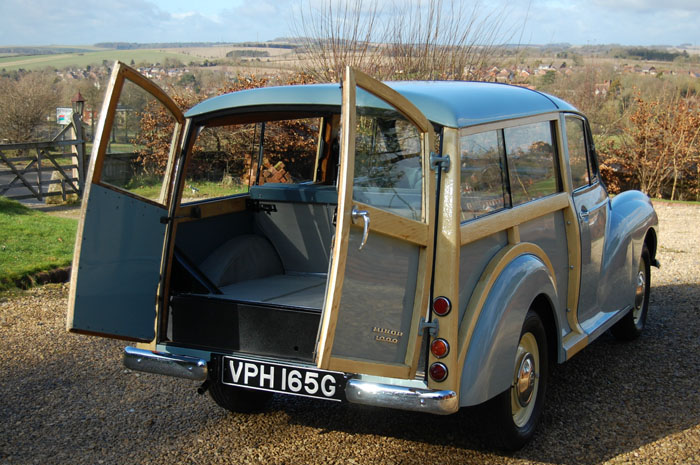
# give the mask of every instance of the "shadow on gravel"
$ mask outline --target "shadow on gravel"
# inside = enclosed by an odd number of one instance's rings
[[[533,461],[561,464],[594,464],[599,463],[700,423],[700,384],[697,379],[700,366],[700,299],[700,284],[659,286],[653,289],[647,328],[638,340],[622,343],[606,333],[567,363],[556,367],[550,380],[543,417],[534,440],[523,449],[509,456]],[[386,436],[433,445],[440,445],[491,452],[479,438],[480,426],[473,409],[463,409],[457,414],[445,417],[352,405],[327,405],[305,400],[284,400],[280,403],[276,398],[275,407],[284,410],[293,422],[325,430]]]
[[[6,354],[18,350],[28,350],[22,357],[0,358],[0,462],[7,463],[119,463],[180,463],[212,463],[218,453],[247,458],[253,463],[304,463],[296,456],[309,451],[320,460],[325,454],[337,461],[351,453],[373,451],[394,463],[419,463],[512,462],[512,458],[555,464],[596,464],[700,423],[700,353],[699,284],[654,287],[647,330],[639,340],[622,344],[606,334],[567,363],[554,369],[542,423],[532,443],[511,456],[489,450],[479,438],[480,427],[472,408],[444,417],[275,395],[270,410],[260,415],[234,415],[217,408],[211,400],[195,394],[196,383],[126,371],[121,364],[122,343],[66,334],[62,315],[49,322],[38,311],[28,334],[12,333],[12,320],[0,324],[0,332],[19,344],[19,338],[30,338],[35,350],[20,349],[0,339],[0,347]],[[285,449],[288,458],[269,459]],[[289,445],[296,434],[302,439]]]

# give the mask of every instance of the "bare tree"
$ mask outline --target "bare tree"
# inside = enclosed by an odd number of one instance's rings
[[[506,22],[505,8],[485,8],[478,0],[469,7],[459,0],[417,0],[413,2],[394,2],[380,6],[376,0],[323,0],[321,8],[313,8],[311,0],[302,0],[303,4],[298,20],[294,24],[295,33],[304,40],[305,52],[300,55],[300,65],[304,71],[323,81],[337,81],[345,65],[354,66],[380,79],[479,79],[485,76],[489,63],[495,60],[513,34]]]
[[[296,34],[301,36],[306,49],[301,58],[301,69],[322,81],[337,81],[346,65],[357,67],[369,74],[376,75],[381,67],[381,56],[374,41],[381,42],[382,38],[378,27],[381,11],[377,0],[355,0],[351,1],[337,0],[329,0],[323,2],[320,8],[315,8],[310,0],[302,4],[299,19],[293,24]]]
[[[18,79],[4,78],[0,79],[0,138],[16,142],[21,142],[29,140],[33,137],[34,130],[46,120],[48,115],[56,108],[60,94],[51,75],[37,72],[32,72],[22,76]]]

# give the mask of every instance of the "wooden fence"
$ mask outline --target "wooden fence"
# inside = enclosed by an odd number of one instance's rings
[[[80,199],[84,190],[86,162],[82,125],[76,114],[71,122],[51,140],[46,141],[11,144],[0,144],[0,195],[17,200],[34,198],[42,202],[47,197],[61,195],[64,202],[69,194],[76,194]],[[60,184],[60,189],[48,189],[53,184]],[[71,147],[70,152],[63,153],[66,147]],[[61,140],[67,135],[70,140]],[[16,193],[8,195],[11,189]],[[50,179],[44,179],[48,175]]]

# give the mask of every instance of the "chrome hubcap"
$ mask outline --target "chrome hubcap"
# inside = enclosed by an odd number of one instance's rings
[[[522,335],[516,352],[513,383],[511,389],[511,408],[514,422],[516,426],[521,427],[527,424],[531,417],[535,407],[539,384],[539,350],[536,338],[532,333],[528,332]]]
[[[529,353],[525,353],[521,361],[517,376],[515,388],[516,390],[516,397],[521,407],[526,407],[532,400],[536,379],[535,364],[533,356]]]

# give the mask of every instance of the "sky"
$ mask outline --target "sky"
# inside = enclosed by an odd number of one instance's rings
[[[222,42],[265,41],[295,35],[294,18],[298,18],[301,5],[319,5],[326,0],[13,0],[0,0],[0,45],[89,45],[101,42]],[[526,44],[568,43],[576,45],[616,44],[627,45],[673,45],[688,44],[700,46],[700,0],[512,0],[504,4],[508,24],[514,33],[510,42]],[[480,11],[489,11],[494,2],[482,1]],[[474,0],[461,0],[471,6]],[[396,0],[415,3],[421,0]],[[363,0],[367,4],[374,0]]]

